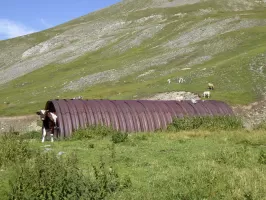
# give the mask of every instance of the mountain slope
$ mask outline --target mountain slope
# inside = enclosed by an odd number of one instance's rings
[[[213,82],[217,88],[212,94],[212,98],[222,100],[232,104],[246,104],[260,99],[265,95],[266,89],[265,77],[266,73],[266,33],[266,14],[265,1],[237,0],[230,1],[226,0],[217,1],[213,0],[146,0],[126,0],[115,5],[79,18],[62,25],[37,33],[9,40],[0,41],[0,111],[1,115],[13,115],[30,113],[43,106],[46,101],[51,98],[71,98],[77,95],[81,95],[85,98],[98,98],[121,99],[143,98],[161,92],[182,90],[193,92],[204,92],[207,82]],[[176,80],[182,76],[187,82],[177,85]],[[172,79],[172,84],[167,83],[168,78]]]

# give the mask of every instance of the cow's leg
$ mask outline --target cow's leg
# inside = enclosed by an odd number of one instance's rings
[[[52,126],[50,135],[51,139],[51,142],[54,142],[53,136],[54,132],[54,126]]]
[[[49,134],[51,135],[51,142],[54,142],[53,135],[53,133]]]
[[[45,127],[43,127],[42,130],[42,142],[44,142],[45,141],[46,131]]]

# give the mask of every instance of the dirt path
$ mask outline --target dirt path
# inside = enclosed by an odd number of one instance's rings
[[[35,131],[39,131],[41,128],[38,124],[39,117],[36,115],[25,115],[23,116],[5,117],[0,117],[0,133],[9,132],[9,131],[22,132]]]
[[[242,106],[234,106],[233,109],[235,114],[243,119],[244,125],[247,129],[251,129],[253,127],[266,120],[266,95],[263,100],[256,102],[250,104],[245,106],[241,105]]]

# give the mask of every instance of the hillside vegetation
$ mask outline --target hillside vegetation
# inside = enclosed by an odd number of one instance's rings
[[[29,35],[8,40],[0,41],[0,115],[16,115],[33,113],[36,109],[43,108],[47,100],[58,98],[71,98],[80,94],[85,98],[131,99],[144,98],[161,92],[176,91],[203,92],[208,82],[213,82],[217,88],[212,93],[212,98],[224,101],[232,105],[250,103],[262,99],[266,91],[266,45],[266,2],[249,0],[186,0],[126,0],[115,5],[79,18],[62,25],[40,32]],[[183,77],[186,81],[183,85],[176,82],[178,77]],[[172,83],[168,84],[166,79],[172,79]]]

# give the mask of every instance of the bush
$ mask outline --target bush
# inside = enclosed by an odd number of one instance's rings
[[[265,150],[261,150],[259,154],[259,157],[258,162],[261,164],[266,164],[266,151]]]
[[[74,140],[89,139],[91,139],[96,137],[100,137],[102,138],[111,135],[118,134],[119,132],[115,130],[110,127],[103,126],[99,125],[94,125],[96,126],[91,126],[85,129],[80,129],[74,132],[72,138],[70,139]]]
[[[0,167],[5,166],[19,162],[23,162],[28,159],[32,157],[35,153],[34,151],[30,149],[28,142],[24,140],[17,135],[9,134],[5,134],[0,137]]]
[[[266,130],[266,121],[264,121],[262,122],[255,127],[254,129],[257,130]]]
[[[115,191],[131,186],[127,183],[131,182],[127,179],[121,180],[116,172],[111,168],[107,169],[102,161],[99,167],[93,166],[92,170],[88,170],[86,177],[83,172],[79,169],[78,164],[79,163],[77,157],[73,154],[67,157],[58,157],[55,153],[51,152],[52,153],[39,154],[38,157],[31,162],[19,166],[16,171],[16,176],[10,183],[9,199],[69,199],[73,200],[77,199],[103,199]]]
[[[112,142],[115,143],[120,143],[126,141],[128,137],[128,134],[124,133],[116,132],[118,133],[113,134],[112,137]]]
[[[190,130],[197,129],[216,130],[234,130],[239,129],[243,127],[241,120],[235,117],[227,116],[216,116],[212,117],[208,116],[203,116],[205,117],[191,117],[177,118],[173,120],[172,124],[170,124],[167,128],[168,131],[173,131]]]
[[[24,133],[19,135],[21,139],[27,140],[28,139],[41,139],[41,133],[36,131],[32,131],[30,132]]]

